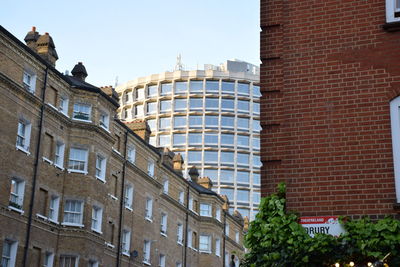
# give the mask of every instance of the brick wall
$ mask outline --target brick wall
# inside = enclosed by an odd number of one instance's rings
[[[316,1],[305,1],[261,0],[261,89],[263,94],[261,108],[262,130],[262,192],[264,196],[274,191],[278,182],[286,181],[288,190],[288,207],[306,215],[379,215],[396,213],[393,207],[396,201],[394,180],[389,103],[392,98],[399,95],[400,63],[400,32],[386,32],[382,27],[385,22],[385,0],[359,1],[338,0]]]

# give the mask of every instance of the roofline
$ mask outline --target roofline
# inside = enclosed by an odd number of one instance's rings
[[[4,34],[20,47],[34,57],[47,68],[54,72],[57,76],[63,80],[72,87],[75,88],[89,91],[99,93],[115,106],[119,108],[119,103],[113,99],[96,86],[97,90],[93,88],[84,87],[84,88],[72,86],[74,85],[66,78],[64,74],[60,73],[57,69],[45,60],[39,55],[25,44],[12,34],[4,28],[4,27],[0,25],[0,32]]]

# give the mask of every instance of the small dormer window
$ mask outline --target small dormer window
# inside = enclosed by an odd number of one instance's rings
[[[28,91],[32,93],[35,91],[36,79],[36,75],[34,75],[31,71],[25,70],[24,69],[23,78],[23,82],[24,88]]]
[[[76,120],[86,121],[90,121],[91,111],[91,106],[87,104],[77,103],[75,105],[74,103],[73,115],[73,119]]]
[[[101,112],[100,115],[100,119],[99,123],[101,127],[107,130],[109,129],[109,114],[105,112]]]

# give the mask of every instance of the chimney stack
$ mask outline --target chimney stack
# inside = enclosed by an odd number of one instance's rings
[[[210,178],[208,177],[202,177],[200,178],[199,178],[197,183],[205,188],[210,189],[211,191],[211,189],[213,185],[213,184]]]
[[[196,167],[194,166],[192,166],[188,173],[190,177],[193,182],[198,183],[199,172],[198,171]]]
[[[150,137],[151,131],[146,121],[144,120],[136,120],[134,121],[125,123],[125,125],[129,128],[140,137],[147,143],[149,143],[149,139]]]
[[[54,67],[55,67],[55,63],[58,59],[58,57],[52,37],[47,32],[43,35],[39,35],[39,37],[36,42],[36,50],[39,55]]]
[[[112,86],[104,86],[99,88],[101,89],[101,90],[113,99],[117,101],[117,102],[119,101],[119,97],[118,94]]]
[[[181,173],[183,166],[184,161],[180,153],[176,154],[175,154],[173,158],[173,169],[176,171]]]
[[[81,63],[83,62],[77,62],[79,63],[75,65],[71,72],[72,76],[76,78],[82,80],[80,81],[85,81],[85,80],[88,75],[85,66]]]
[[[31,31],[28,32],[24,39],[24,40],[29,48],[30,48],[34,51],[37,52],[37,45],[36,43],[38,39],[40,36],[38,32],[36,32],[36,28],[37,27],[33,26]]]

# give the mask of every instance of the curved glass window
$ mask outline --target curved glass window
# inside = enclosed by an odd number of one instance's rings
[[[222,93],[233,94],[234,94],[235,90],[235,83],[233,82],[229,82],[223,81],[222,84]]]
[[[257,155],[253,155],[253,167],[255,167],[260,168],[262,165],[260,158],[261,157]]]
[[[234,163],[234,152],[227,152],[223,151],[222,153],[221,151],[221,163],[227,164],[229,165],[233,165]]]
[[[190,92],[193,93],[199,93],[203,92],[203,81],[190,81]]]
[[[249,184],[250,179],[249,178],[249,172],[243,171],[238,171],[237,174],[237,178],[236,176],[237,183],[244,184]]]
[[[237,106],[238,112],[246,113],[249,113],[249,101],[239,100],[238,99],[237,105],[238,103],[238,108]]]
[[[237,202],[249,202],[250,196],[250,192],[247,190],[237,190]]]
[[[253,185],[260,185],[260,174],[258,173],[253,173]]]
[[[174,103],[175,103],[174,111],[186,111],[187,101],[186,99],[175,99]]]
[[[238,83],[238,85],[237,90],[239,95],[243,95],[248,96],[249,94],[249,84],[245,83]]]
[[[171,110],[171,100],[162,100],[164,101],[160,101],[160,112],[170,112]]]
[[[187,82],[179,81],[180,82],[175,82],[175,94],[185,94],[187,91]]]
[[[253,114],[258,115],[260,114],[260,105],[259,103],[255,103],[254,101],[253,106]]]
[[[239,153],[237,155],[237,164],[239,165],[248,166],[249,164],[249,154]]]
[[[189,106],[191,111],[196,110],[202,110],[203,106],[203,99],[201,98],[190,98],[189,101]]]
[[[145,98],[144,93],[144,88],[137,88],[136,91],[136,100],[143,100]]]
[[[207,165],[214,165],[218,164],[218,151],[205,151],[204,154],[204,163]]]
[[[147,93],[148,97],[152,97],[157,96],[158,92],[158,88],[157,85],[149,85],[147,88]]]
[[[233,183],[234,171],[230,170],[221,170],[220,173],[220,181],[222,182],[226,182]]]
[[[159,135],[159,146],[165,147],[166,146],[170,146],[170,135]]]
[[[207,80],[206,83],[206,92],[209,93],[214,93],[219,91],[219,81],[217,81]]]
[[[161,86],[161,95],[167,95],[171,94],[172,88],[172,84],[170,83],[162,83]]]
[[[237,126],[238,130],[242,129],[244,130],[248,130],[249,128],[249,119],[247,118],[240,118],[240,116],[237,120]]]
[[[253,149],[258,150],[260,150],[260,138],[258,137],[256,137],[252,139],[252,145]]]
[[[203,173],[203,177],[207,177],[209,178],[214,182],[216,182],[218,178],[218,170],[214,169],[204,169]]]
[[[221,146],[234,146],[234,134],[221,134]]]
[[[147,105],[147,114],[155,114],[157,111],[157,102],[148,102]]]
[[[204,136],[204,142],[205,146],[218,146],[218,134],[210,133],[205,133]]]
[[[234,109],[234,100],[232,99],[224,99],[224,97],[221,101],[221,110],[224,111],[233,111]]]
[[[186,145],[186,134],[174,134],[173,137],[173,145],[176,146],[182,146]]]
[[[163,117],[165,118],[160,118],[159,123],[159,129],[162,130],[170,129],[171,127],[171,118],[169,117]]]
[[[205,98],[205,109],[208,111],[214,111],[219,109],[219,99],[217,98]]]
[[[187,121],[186,116],[178,116],[174,117],[174,129],[183,128],[185,128],[187,123]]]
[[[203,120],[202,116],[189,116],[189,125],[190,127],[201,128],[203,125]]]
[[[220,188],[220,193],[221,195],[225,195],[227,196],[229,201],[231,202],[234,201],[234,190],[229,188]]]
[[[237,146],[240,147],[249,147],[249,136],[243,135],[238,135],[237,138]]]
[[[253,85],[253,97],[261,97],[260,86],[256,85]]]
[[[147,122],[149,126],[151,131],[154,132],[156,131],[156,120],[154,119],[150,119],[148,120],[147,121]]]
[[[233,128],[234,126],[234,117],[226,116],[221,116],[221,127],[224,128]]]
[[[197,146],[202,145],[202,134],[200,133],[189,133],[189,145],[192,146]]]
[[[259,132],[261,131],[261,127],[260,122],[259,120],[253,120],[253,131],[255,132]]]
[[[218,124],[219,124],[218,120],[218,116],[208,115],[206,115],[205,118],[205,128],[210,129],[214,128],[218,128]]]
[[[200,151],[188,151],[188,163],[201,163],[202,159],[202,152]]]

